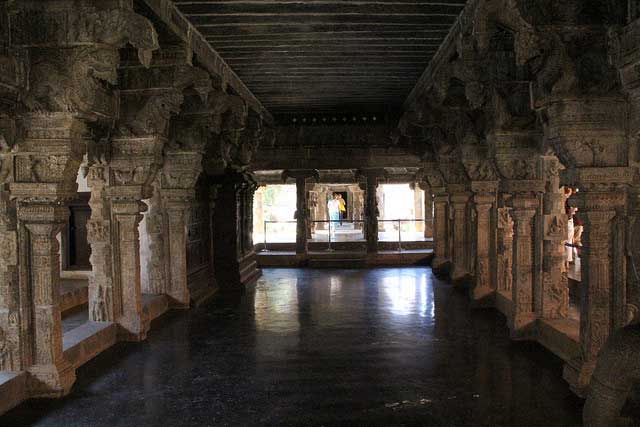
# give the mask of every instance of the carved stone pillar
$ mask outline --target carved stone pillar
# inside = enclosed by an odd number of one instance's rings
[[[462,188],[459,188],[455,185],[449,185],[450,200],[452,212],[452,218],[453,222],[451,231],[453,240],[453,244],[451,253],[452,269],[451,276],[454,281],[459,281],[465,279],[469,273],[467,266],[468,260],[468,249],[467,245],[469,244],[467,237],[468,205],[471,195]]]
[[[88,242],[91,246],[91,255],[90,260],[92,268],[89,278],[89,319],[96,322],[115,321],[114,306],[113,307],[114,294],[111,221],[112,217],[110,203],[105,192],[110,183],[110,169],[104,164],[98,163],[88,168],[87,179],[88,185],[91,190],[91,196],[89,203],[91,210],[91,217],[87,224],[87,236]]]
[[[60,293],[60,271],[59,246],[56,236],[64,227],[68,218],[68,209],[55,203],[32,203],[28,201],[18,201],[18,220],[20,224],[19,237],[24,254],[30,254],[22,260],[24,268],[30,272],[28,285],[33,295],[33,303],[31,311],[34,323],[32,342],[33,360],[28,369],[30,376],[30,388],[36,395],[56,397],[66,395],[75,381],[75,369],[63,356],[62,341],[61,312],[59,303]]]
[[[444,187],[437,187],[433,189],[434,193],[434,245],[435,257],[432,263],[433,268],[437,270],[442,269],[451,262],[449,247],[449,197]]]
[[[491,218],[491,213],[495,203],[496,198],[494,193],[477,192],[473,198],[476,214],[476,256],[475,281],[472,292],[472,297],[475,301],[486,297],[496,290],[495,257],[496,259],[493,226],[493,222]]]
[[[245,229],[246,223],[245,216],[246,210],[247,194],[253,194],[251,187],[255,188],[253,178],[246,173],[229,172],[216,180],[217,194],[215,205],[214,226],[214,263],[217,282],[221,289],[228,291],[238,291],[256,280],[261,273],[257,266],[256,256],[251,244],[248,248]]]
[[[564,196],[561,191],[559,183],[559,162],[555,156],[544,156],[541,161],[546,182],[546,191],[543,197],[543,238],[542,287],[540,299],[541,307],[537,308],[538,315],[546,319],[566,318],[568,313],[569,297],[568,281],[564,265],[565,255],[564,243],[567,235],[567,218],[564,207]]]
[[[59,298],[60,292],[60,272],[59,247],[56,236],[66,224],[69,212],[64,203],[75,195],[76,188],[75,179],[84,151],[87,131],[84,123],[69,113],[51,113],[47,114],[26,114],[21,118],[25,138],[20,141],[15,156],[14,182],[10,184],[11,197],[17,200],[20,312],[18,320],[20,325],[23,366],[29,373],[29,386],[34,396],[61,396],[68,393],[75,379],[73,367],[65,360],[62,349],[62,334]]]
[[[525,193],[516,193],[511,200],[512,208],[511,213],[514,223],[512,278],[512,297],[513,307],[511,316],[508,320],[512,336],[520,336],[527,333],[529,328],[533,327],[536,319],[534,308],[533,287],[533,270],[534,264],[533,245],[533,229],[538,201],[535,196]]]
[[[308,223],[310,215],[307,192],[307,179],[313,177],[319,180],[319,173],[315,170],[284,170],[282,177],[285,183],[288,177],[295,178],[296,186],[296,210],[295,215],[296,223],[296,254],[303,257],[307,255],[308,249]]]
[[[563,172],[563,181],[577,186],[581,190],[569,200],[571,205],[578,207],[578,215],[584,224],[583,242],[585,247],[581,252],[581,300],[580,339],[581,353],[578,359],[570,361],[565,365],[564,376],[574,391],[580,395],[584,394],[591,378],[600,351],[614,327],[620,300],[624,300],[626,287],[615,282],[615,274],[617,269],[613,238],[617,216],[625,216],[626,197],[626,185],[632,181],[635,172],[630,168],[619,167],[591,168],[574,168]]]
[[[167,279],[165,292],[177,306],[189,307],[190,295],[188,285],[187,258],[187,222],[192,206],[195,201],[195,187],[197,179],[201,171],[202,153],[195,151],[179,151],[171,149],[166,151],[164,167],[160,176],[161,186],[160,193],[162,201],[163,215],[162,227],[163,231],[164,250],[166,259],[171,260],[167,267]]]
[[[513,244],[513,236],[514,232],[513,221],[511,215],[511,209],[505,206],[498,209],[497,242],[497,290],[505,296],[511,299],[512,286]]]
[[[150,197],[152,192],[151,185],[162,163],[162,149],[166,142],[165,138],[156,136],[146,137],[121,137],[111,140],[112,154],[110,169],[112,185],[107,190],[107,197],[111,206],[112,258],[114,273],[114,293],[113,297],[114,317],[120,327],[119,334],[123,340],[144,340],[149,327],[149,320],[142,306],[142,299],[139,230],[138,226],[147,207],[142,201]]]
[[[433,211],[434,203],[433,196],[431,188],[427,182],[419,182],[419,188],[423,190],[424,194],[424,208],[423,206],[424,214],[424,237],[428,239],[434,237],[434,216]]]
[[[360,187],[365,193],[365,232],[367,243],[367,253],[373,254],[378,252],[378,219],[379,215],[377,191],[380,179],[387,176],[385,169],[364,169],[358,171],[357,176],[365,178],[365,183]]]

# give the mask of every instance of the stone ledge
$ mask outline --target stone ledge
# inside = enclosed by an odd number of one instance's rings
[[[547,349],[566,362],[574,359],[578,357],[580,353],[579,332],[579,321],[567,319],[542,319],[538,321],[538,332],[537,341]]]
[[[90,321],[68,332],[63,335],[63,351],[65,357],[76,369],[113,345],[117,342],[117,328],[115,324],[111,322],[92,322]]]
[[[513,303],[508,292],[504,291],[497,291],[495,294],[495,308],[502,313],[505,317],[510,318],[513,308]]]
[[[149,321],[152,321],[160,316],[169,310],[169,302],[167,296],[163,295],[143,294],[142,299],[143,310],[148,314]]]
[[[0,415],[15,407],[27,399],[27,374],[24,372],[0,372]]]
[[[88,303],[88,282],[84,279],[74,278],[76,279],[62,278],[61,282],[60,297],[60,309],[63,313],[67,311],[86,304]]]

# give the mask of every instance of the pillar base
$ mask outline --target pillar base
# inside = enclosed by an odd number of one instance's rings
[[[240,286],[245,287],[252,284],[262,275],[262,271],[258,268],[257,259],[257,254],[253,251],[252,251],[246,255],[239,261],[240,277]]]
[[[495,290],[489,287],[485,286],[481,287],[477,286],[471,290],[470,294],[471,300],[471,304],[475,307],[492,307],[494,304],[494,300]]]
[[[117,321],[119,327],[117,335],[119,341],[138,342],[146,340],[148,331],[150,330],[150,322],[147,315],[138,319],[128,319],[124,318]],[[143,315],[146,314],[143,308]]]
[[[460,268],[456,269],[455,266],[453,270],[451,273],[451,278],[452,282],[456,285],[461,285],[467,283],[470,279],[471,278],[470,274],[465,270]]]
[[[443,257],[439,257],[437,256],[432,260],[431,265],[433,270],[439,273],[445,271],[449,269],[451,264],[450,260]]]
[[[509,320],[508,325],[510,332],[510,338],[514,340],[526,340],[535,338],[537,330],[536,331],[537,318],[535,313],[526,313],[522,314],[513,315]]]
[[[586,398],[590,381],[596,365],[596,361],[590,362],[584,362],[580,357],[566,362],[563,368],[563,379],[568,383],[571,390],[578,396],[582,398]]]
[[[46,398],[58,398],[68,395],[76,379],[75,370],[72,365],[65,362],[63,366],[49,365],[37,365],[31,366],[28,370],[29,376],[28,381],[29,397]]]

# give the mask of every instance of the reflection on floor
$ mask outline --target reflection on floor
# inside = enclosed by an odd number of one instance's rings
[[[572,395],[562,377],[562,362],[536,344],[510,341],[504,319],[493,310],[471,310],[466,295],[434,277],[428,267],[362,270],[341,270],[267,269],[259,283],[242,297],[220,296],[206,307],[169,316],[151,332],[147,342],[134,344],[118,344],[81,368],[72,394],[61,401],[29,401],[0,419],[0,425],[62,426],[67,425],[115,426],[165,425],[336,425],[523,426],[580,425],[580,402]]]

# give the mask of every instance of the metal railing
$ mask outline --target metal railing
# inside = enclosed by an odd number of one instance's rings
[[[328,251],[332,251],[331,242],[332,244],[331,237],[331,227],[332,223],[339,223],[340,226],[344,223],[352,223],[354,224],[359,223],[363,223],[367,220],[354,220],[342,219],[340,220],[313,220],[309,222],[314,223],[328,223]],[[364,226],[362,231],[363,235],[363,238],[367,239],[365,233]],[[337,227],[334,227],[334,232],[335,232]]]
[[[267,234],[268,236],[267,228],[268,224],[289,224],[294,223],[292,224],[297,224],[297,221],[293,220],[294,221],[269,221],[265,220],[264,222],[263,220],[264,232],[264,247],[263,251],[268,251],[267,243]]]
[[[412,222],[416,223],[420,222],[424,223],[428,222],[424,219],[378,219],[378,223],[385,222],[397,223],[398,235],[398,250],[401,251],[403,250],[402,245],[402,222]]]
[[[335,233],[338,227],[335,224],[337,223],[341,225],[344,223],[351,224],[365,223],[366,219],[359,220],[342,219],[338,220],[311,220],[310,223],[315,224],[328,224],[328,250],[333,250],[332,243],[336,243],[337,240],[332,241],[332,231]],[[402,223],[430,223],[434,220],[418,219],[378,219],[378,223],[396,223],[398,232],[398,250],[403,251],[402,242]],[[263,238],[264,246],[264,251],[268,251],[268,224],[296,224],[298,221],[292,220],[290,221],[263,221],[264,229],[264,234]],[[365,227],[363,227],[362,232],[363,238],[366,239]]]

